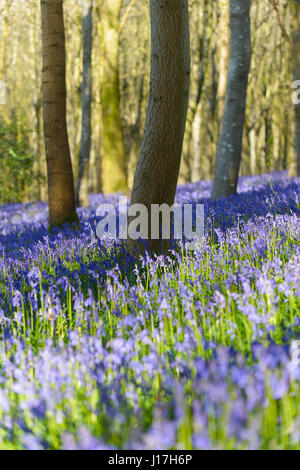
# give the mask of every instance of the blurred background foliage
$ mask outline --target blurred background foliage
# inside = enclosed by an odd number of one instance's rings
[[[38,187],[44,183],[44,178],[35,165],[35,157],[31,151],[30,140],[30,134],[31,130],[26,129],[27,119],[27,115],[18,116],[12,113],[11,119],[7,121],[0,116],[0,203],[15,202],[21,202],[29,197],[36,199],[38,196]]]

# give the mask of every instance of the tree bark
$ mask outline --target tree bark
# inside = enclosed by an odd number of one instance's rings
[[[231,31],[230,50],[230,60],[228,72],[225,109],[220,144],[217,153],[217,157],[214,183],[212,193],[212,198],[217,199],[223,196],[227,197],[231,194],[236,194],[238,178],[241,160],[242,144],[247,92],[248,78],[251,60],[250,5],[250,0],[230,0],[230,27]]]
[[[224,109],[226,93],[227,77],[228,70],[229,48],[229,5],[228,0],[220,0],[220,13],[219,34],[220,48],[219,65],[218,69],[219,71],[218,90],[217,94],[218,98],[218,140],[222,132],[221,131],[222,121],[224,113]]]
[[[102,175],[103,189],[105,193],[110,193],[118,191],[126,191],[127,187],[127,181],[125,157],[121,120],[120,107],[119,61],[119,20],[122,0],[102,0],[102,52],[103,72],[101,93],[102,107],[102,146],[103,150],[102,161]]]
[[[92,49],[93,27],[93,0],[86,0],[83,7],[82,31],[83,43],[83,67],[82,90],[82,117],[81,140],[79,163],[78,175],[76,187],[76,203],[81,206],[87,206],[89,202],[88,200],[89,190],[89,167],[91,143],[91,112],[92,90]]]
[[[197,92],[195,98],[191,103],[190,99],[190,107],[188,108],[186,130],[185,140],[183,148],[183,161],[184,171],[183,169],[184,177],[184,182],[192,182],[192,172],[193,150],[192,151],[193,143],[193,127],[199,104],[201,100],[202,95],[204,86],[205,74],[205,65],[204,44],[204,39],[202,36],[199,40],[199,64],[197,84]]]
[[[160,252],[164,245],[163,240],[151,240],[151,222],[150,217],[152,204],[167,204],[170,208],[174,202],[179,172],[188,105],[190,78],[190,53],[188,4],[187,0],[150,0],[151,30],[151,63],[150,86],[145,128],[132,191],[131,205],[142,204],[148,209],[149,221],[149,237],[147,249],[153,252]],[[128,238],[128,244],[130,252],[143,251],[143,244],[138,240]]]
[[[70,153],[66,120],[66,78],[65,55],[65,37],[62,0],[41,0],[43,61],[42,82],[44,134],[47,164],[48,183],[49,217],[50,228],[67,223],[78,223],[75,204],[73,174]]]
[[[39,34],[40,22],[40,11],[39,6],[36,2],[33,7],[32,18],[33,16],[34,25],[32,31],[32,53],[34,58],[33,71],[33,82],[32,95],[33,115],[35,123],[34,130],[34,150],[35,154],[34,171],[37,176],[36,182],[37,188],[33,195],[38,201],[41,201],[43,197],[43,176],[47,172],[43,171],[46,164],[43,154],[42,156],[42,95],[40,75],[40,65],[41,47]]]
[[[293,79],[296,81],[300,80],[300,0],[294,0],[294,29],[292,37],[292,59],[293,75]],[[297,175],[300,176],[300,104],[294,104],[295,116],[295,145],[297,164]]]

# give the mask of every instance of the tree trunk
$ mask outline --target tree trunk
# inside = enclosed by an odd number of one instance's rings
[[[150,240],[151,224],[150,217],[152,204],[167,204],[170,208],[174,202],[180,166],[188,103],[190,79],[190,54],[188,4],[187,0],[150,0],[151,30],[151,63],[150,86],[145,128],[132,191],[131,206],[135,204],[142,204],[148,209],[149,221],[149,241],[147,245],[148,250],[154,252],[160,252],[163,247],[161,240]],[[137,240],[128,238],[129,251],[143,250],[142,244]]]
[[[293,77],[295,81],[300,81],[300,0],[294,0],[294,10],[293,14],[294,18],[294,28],[292,42],[292,57]],[[295,144],[297,163],[297,175],[300,176],[300,104],[294,104],[295,116]]]
[[[219,34],[220,48],[219,65],[218,69],[219,71],[218,90],[217,94],[218,98],[218,141],[221,134],[222,118],[223,120],[227,80],[228,65],[229,53],[229,5],[228,0],[220,0],[220,13]]]
[[[134,173],[136,168],[139,152],[141,140],[142,114],[142,107],[144,99],[144,89],[145,73],[142,73],[139,82],[139,88],[136,118],[134,123],[131,127],[130,132],[130,143],[128,155],[128,161],[127,178],[129,186],[132,186],[133,182]],[[145,70],[146,59],[146,55],[145,53],[143,60]]]
[[[183,148],[183,164],[184,182],[192,182],[193,143],[193,129],[194,123],[198,108],[202,95],[204,87],[205,71],[204,37],[199,38],[199,64],[197,84],[197,92],[195,98],[191,103],[190,99],[190,106],[188,109],[187,119],[185,140]]]
[[[255,127],[252,127],[249,131],[248,135],[249,137],[249,141],[250,161],[250,173],[251,175],[255,175],[256,173],[256,159],[257,161],[256,154],[256,134]]]
[[[110,193],[118,191],[123,191],[127,189],[126,169],[120,109],[119,63],[119,20],[122,0],[102,0],[102,55],[103,67],[102,88],[101,92],[102,98],[102,145],[103,149],[102,162],[102,173],[103,189],[105,193]]]
[[[43,185],[42,181],[45,171],[43,173],[43,168],[46,163],[42,153],[42,100],[41,91],[40,68],[41,47],[39,34],[40,22],[40,13],[39,6],[36,2],[33,7],[33,15],[32,15],[34,23],[32,34],[32,48],[34,60],[33,69],[33,81],[34,85],[32,90],[33,96],[32,102],[33,106],[33,115],[35,124],[34,131],[34,149],[35,155],[34,170],[37,177],[36,183],[37,185],[37,190],[34,194],[34,198],[41,202],[43,194]]]
[[[78,223],[78,218],[76,213],[74,191],[73,175],[68,138],[66,119],[66,87],[65,52],[65,37],[62,0],[41,0],[43,61],[42,82],[44,134],[47,164],[48,183],[49,217],[50,228],[55,225],[60,226],[65,223]]]
[[[241,158],[243,131],[245,116],[248,78],[251,59],[250,7],[250,0],[230,0],[230,26],[231,30],[230,51],[230,59],[227,82],[226,101],[220,145],[217,152],[217,158],[214,184],[211,198],[215,199],[232,194],[236,194]]]
[[[92,90],[92,48],[93,26],[93,0],[86,0],[83,7],[82,31],[83,43],[83,67],[82,90],[82,119],[81,140],[79,164],[78,175],[76,187],[76,202],[78,205],[87,206],[89,202],[88,200],[89,190],[89,166],[91,142],[91,112]]]

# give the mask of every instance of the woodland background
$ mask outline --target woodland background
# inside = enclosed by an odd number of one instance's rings
[[[110,0],[108,8],[105,0],[93,0],[92,102],[91,153],[87,184],[89,193],[124,191],[130,192],[142,136],[148,93],[150,65],[150,24],[148,3],[144,0]],[[42,66],[40,5],[38,0],[0,0],[0,78],[7,83],[7,105],[0,105],[0,203],[47,200],[46,163],[43,139],[41,83]],[[260,174],[274,170],[287,170],[294,175],[296,171],[296,161],[293,143],[294,109],[292,102],[292,63],[289,33],[293,19],[289,0],[280,0],[277,11],[268,0],[253,0],[251,10],[253,54],[249,79],[241,175]],[[192,72],[189,107],[179,183],[213,178],[217,146],[223,114],[230,39],[228,2],[224,0],[195,0],[189,2],[190,14]],[[75,182],[77,178],[81,137],[82,31],[83,2],[79,0],[64,0],[67,60],[68,128]],[[125,187],[119,185],[114,169],[104,163],[113,156],[124,170]]]

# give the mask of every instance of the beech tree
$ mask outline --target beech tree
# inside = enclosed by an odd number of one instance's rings
[[[219,70],[218,90],[217,94],[218,98],[218,138],[221,133],[221,127],[224,113],[224,109],[226,94],[227,77],[228,71],[229,47],[229,19],[230,15],[229,10],[229,4],[228,0],[220,0],[219,4],[220,12],[220,16],[218,32],[219,34],[220,47]]]
[[[73,176],[66,120],[66,77],[65,54],[65,36],[63,12],[63,0],[41,0],[42,28],[42,56],[43,60],[42,81],[42,93],[45,149],[46,153],[48,184],[49,216],[50,229],[53,225],[60,226],[65,223],[78,223],[78,218],[76,213]]]
[[[179,173],[188,105],[190,78],[190,53],[189,30],[188,0],[150,0],[151,34],[151,63],[150,86],[144,133],[133,185],[131,204],[143,204],[148,210],[149,241],[147,247],[148,251],[159,252],[163,247],[163,240],[151,240],[151,205],[156,204],[167,204],[170,208],[174,203],[175,195]],[[128,242],[129,250],[133,252],[144,249],[140,240],[134,240],[129,237]]]
[[[212,198],[215,199],[222,197],[227,197],[231,194],[236,194],[238,178],[241,160],[243,132],[245,118],[248,78],[251,60],[251,42],[250,19],[250,0],[230,0],[230,28],[231,32],[230,47],[230,57],[227,81],[225,109],[224,113],[222,130],[220,142],[217,153],[215,176],[212,193]]]
[[[93,0],[85,0],[83,7],[82,32],[83,46],[83,67],[82,90],[82,116],[81,139],[80,153],[78,175],[76,187],[76,203],[84,206],[88,205],[89,185],[89,166],[91,143],[91,112],[92,90],[92,53],[93,21]]]
[[[294,0],[293,4],[294,10],[293,12],[294,20],[293,19],[294,25],[292,39],[292,59],[293,77],[295,81],[300,81],[300,0]],[[294,104],[295,114],[295,145],[297,161],[297,173],[300,177],[300,104]]]
[[[101,55],[102,67],[101,100],[102,112],[102,182],[104,192],[109,193],[126,190],[127,186],[126,166],[123,139],[121,118],[120,95],[119,56],[119,43],[120,13],[122,5],[122,0],[100,0],[101,8],[101,15],[102,35],[101,39],[102,45],[102,53]]]

